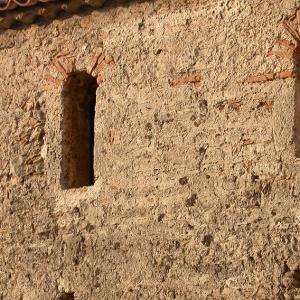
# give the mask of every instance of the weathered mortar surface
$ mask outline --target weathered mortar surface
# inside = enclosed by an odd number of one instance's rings
[[[59,291],[74,292],[75,299],[221,299],[260,299],[291,299],[298,291],[289,287],[287,274],[300,266],[298,236],[300,218],[298,177],[299,169],[294,153],[293,132],[295,83],[293,79],[276,80],[260,84],[243,84],[248,76],[294,68],[291,61],[266,56],[279,38],[288,37],[280,24],[283,18],[295,14],[296,1],[285,0],[261,1],[165,1],[161,0],[105,9],[84,17],[74,17],[43,27],[34,26],[22,31],[7,31],[0,36],[1,161],[0,252],[0,299],[54,299]],[[90,63],[91,52],[101,48],[115,59],[115,65],[105,70],[104,82],[97,90],[95,154],[96,183],[93,187],[62,191],[59,185],[61,150],[61,88],[53,85],[52,89],[44,88],[43,78],[47,73],[50,60],[57,51],[69,51],[76,56],[78,69],[85,69]],[[171,85],[172,79],[189,72],[199,72],[203,78],[200,84]]]

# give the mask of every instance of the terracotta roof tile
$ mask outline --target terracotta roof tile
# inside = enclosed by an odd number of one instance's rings
[[[13,27],[15,23],[32,24],[36,19],[41,17],[47,21],[51,20],[57,17],[59,13],[66,12],[72,14],[79,12],[82,7],[86,7],[97,8],[101,7],[105,2],[109,2],[109,0],[64,0],[66,1],[58,0],[0,0],[0,29],[7,29]],[[119,0],[116,2],[126,2],[126,0]]]
[[[11,10],[17,8],[18,6],[22,7],[31,6],[35,5],[37,2],[47,2],[56,1],[54,0],[1,0],[0,3],[0,11]]]

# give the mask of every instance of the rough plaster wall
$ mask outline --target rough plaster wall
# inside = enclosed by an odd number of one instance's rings
[[[277,80],[259,84],[243,84],[249,75],[294,68],[291,61],[266,56],[279,38],[288,37],[280,24],[283,18],[294,14],[297,4],[292,0],[216,1],[165,1],[161,0],[103,9],[83,17],[74,17],[42,27],[35,25],[20,31],[6,31],[0,38],[1,159],[0,246],[0,299],[54,299],[59,291],[73,292],[76,299],[221,299],[259,299],[292,299],[298,290],[290,289],[288,273],[294,276],[300,262],[298,236],[300,218],[298,173],[300,169],[294,154],[293,130],[295,83],[293,79]],[[50,60],[57,51],[69,51],[75,55],[78,69],[85,69],[90,63],[91,52],[100,49],[114,57],[115,65],[105,70],[104,80],[97,92],[96,116],[95,163],[96,182],[93,187],[62,191],[59,185],[61,150],[61,87],[46,88],[43,78],[47,73]],[[202,75],[202,83],[173,86],[169,83],[179,75],[195,71]]]

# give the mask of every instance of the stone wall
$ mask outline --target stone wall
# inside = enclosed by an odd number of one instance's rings
[[[292,57],[277,54],[293,40],[282,26],[282,20],[295,15],[298,3],[291,0],[228,0],[224,1],[186,0],[157,0],[107,6],[88,14],[55,21],[48,25],[35,25],[19,30],[8,30],[0,35],[0,120],[1,124],[0,141],[0,300],[60,299],[101,299],[294,299],[300,286],[300,265],[298,236],[300,219],[297,149],[297,75],[290,71],[296,69]],[[64,70],[68,73],[73,67],[79,71],[90,70],[98,79],[95,124],[95,185],[78,189],[63,189],[60,184],[62,160],[62,95]],[[101,52],[107,59],[99,66]]]

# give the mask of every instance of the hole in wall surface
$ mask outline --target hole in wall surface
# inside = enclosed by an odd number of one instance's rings
[[[75,300],[75,297],[73,292],[69,293],[63,292],[61,293],[57,296],[56,300]]]
[[[296,75],[295,85],[294,114],[294,134],[295,150],[295,154],[296,158],[300,158],[300,79],[299,75],[300,69],[300,44],[298,43],[295,50],[294,51],[293,57],[294,65],[294,71]]]
[[[62,150],[61,173],[61,186],[63,189],[78,188],[85,186],[90,186],[94,184],[94,125],[95,113],[97,82],[95,78],[86,72],[80,71],[71,72],[63,87],[62,94]]]
[[[299,289],[300,287],[300,270],[298,267],[295,271],[294,269],[293,276],[293,284],[294,288],[295,288]]]

